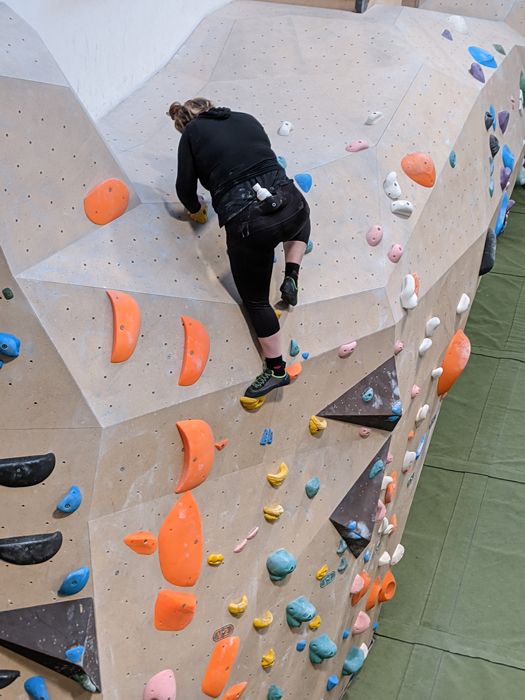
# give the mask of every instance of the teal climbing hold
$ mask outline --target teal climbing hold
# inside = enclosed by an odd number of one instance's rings
[[[329,676],[326,687],[327,691],[330,691],[339,684],[339,680],[338,676],[334,674]]]
[[[306,193],[311,189],[313,181],[312,176],[308,173],[299,173],[294,176],[295,180],[301,189]]]
[[[513,153],[509,147],[505,144],[502,148],[502,155],[503,165],[508,168],[512,171],[515,165],[515,157]]]
[[[313,499],[317,494],[320,488],[320,479],[317,477],[312,477],[305,485],[305,490],[306,494],[309,499]]]
[[[361,398],[362,398],[363,402],[367,403],[371,401],[374,397],[374,392],[372,388],[368,387],[362,394]]]
[[[348,566],[348,562],[346,558],[347,557],[341,557],[340,562],[337,569],[339,573],[344,573],[346,570]]]
[[[306,247],[305,254],[308,254],[312,252],[313,248],[313,243],[312,239],[309,239],[307,244]]]
[[[283,698],[284,694],[283,690],[277,686],[273,684],[272,684],[268,690],[267,696],[267,700],[280,700]]]
[[[11,334],[7,333],[0,333],[0,354],[5,356],[15,358],[19,356],[21,343],[19,339],[15,336]]]
[[[293,357],[297,356],[299,354],[300,350],[298,343],[293,339],[290,342],[289,354]]]
[[[489,171],[490,175],[493,175],[494,173],[494,160],[493,158],[489,156]]]
[[[2,289],[2,294],[6,300],[10,300],[14,298],[14,294],[11,289],[6,287],[7,288]]]
[[[312,639],[309,645],[309,657],[312,664],[320,664],[326,659],[331,658],[337,654],[337,645],[325,634],[321,634],[319,637]]]
[[[492,177],[491,177],[489,181],[489,194],[492,199],[494,192],[494,181]]]
[[[340,557],[347,550],[348,546],[346,542],[342,537],[337,548],[336,552]]]
[[[457,158],[456,154],[454,150],[452,150],[449,155],[449,163],[452,168],[455,168],[457,163]]]
[[[480,64],[486,67],[493,68],[497,68],[497,64],[493,55],[487,51],[479,47],[473,46],[469,46],[468,50],[474,60]]]
[[[56,509],[63,513],[70,514],[74,512],[78,509],[81,504],[82,500],[82,495],[80,490],[78,486],[73,485],[66,494],[59,502],[56,507]]]
[[[85,586],[89,580],[90,572],[89,567],[82,567],[69,573],[63,581],[57,593],[62,596],[69,596],[80,592]]]
[[[320,587],[323,588],[330,584],[335,578],[336,574],[335,571],[332,571],[328,573],[321,579],[320,583]]]
[[[282,156],[277,156],[277,159],[279,163],[282,167],[286,169],[287,165],[287,163],[286,159]]]
[[[363,665],[365,660],[365,656],[363,651],[358,647],[353,646],[348,653],[345,659],[343,664],[342,675],[350,675],[357,672],[361,669]]]
[[[384,465],[385,467],[383,460],[379,459],[374,462],[374,463],[369,473],[369,479],[372,479],[376,477],[380,472],[384,470]]]
[[[278,549],[269,555],[266,562],[267,569],[271,580],[275,582],[283,580],[296,569],[296,560],[294,556],[285,549]]]
[[[40,676],[34,676],[27,679],[24,684],[24,688],[26,692],[31,700],[51,700],[44,678]]]
[[[505,56],[506,54],[506,52],[504,48],[501,44],[493,44],[494,49],[500,54]]]
[[[299,628],[303,622],[308,622],[314,619],[317,613],[315,606],[306,598],[304,596],[300,596],[292,601],[286,606],[286,614],[287,622],[290,628]]]

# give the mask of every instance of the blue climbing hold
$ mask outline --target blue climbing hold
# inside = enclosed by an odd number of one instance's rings
[[[334,657],[337,652],[337,646],[325,633],[316,638],[312,639],[309,645],[309,653],[310,661],[314,664],[320,664],[323,660]]]
[[[452,150],[449,155],[449,163],[452,168],[455,168],[457,163],[457,158],[456,154],[454,150]]]
[[[358,647],[353,646],[348,653],[343,664],[342,675],[350,675],[357,672],[361,669],[363,665],[365,660],[365,656],[363,651]]]
[[[268,690],[267,696],[267,700],[280,700],[283,698],[284,694],[283,690],[277,686],[273,684],[272,684]]]
[[[489,113],[492,117],[492,125],[493,131],[496,131],[496,112],[495,108],[493,104],[491,104],[488,111]]]
[[[56,509],[66,514],[70,514],[76,511],[79,507],[82,501],[82,495],[80,490],[78,486],[73,485],[66,494],[60,501],[57,505]]]
[[[275,582],[283,580],[295,570],[297,563],[295,557],[285,549],[278,549],[269,555],[266,562],[267,569],[271,580]]]
[[[71,649],[66,650],[65,654],[64,654],[67,659],[72,663],[78,664],[81,660],[83,656],[85,651],[85,646],[79,645],[69,648]]]
[[[320,583],[320,587],[323,588],[330,584],[335,578],[336,574],[335,571],[332,571],[328,573],[321,579]]]
[[[378,474],[384,470],[384,465],[385,467],[383,460],[379,459],[374,462],[374,463],[369,473],[369,479],[371,479],[375,478]]]
[[[299,354],[300,350],[298,343],[293,339],[290,342],[289,354],[293,357],[297,356]]]
[[[299,173],[294,176],[295,180],[301,189],[306,193],[311,189],[313,181],[312,176],[308,173]]]
[[[496,236],[499,236],[503,231],[505,227],[506,221],[507,209],[509,198],[508,194],[506,191],[503,195],[501,202],[497,220],[496,222],[495,229]]]
[[[340,562],[337,569],[339,573],[344,573],[348,566],[348,562],[346,558],[347,557],[341,557]]]
[[[317,494],[320,488],[320,479],[317,477],[312,477],[305,485],[305,490],[306,494],[309,499],[313,499]]]
[[[40,676],[34,676],[27,679],[24,684],[24,688],[29,697],[33,700],[51,700],[44,678]]]
[[[489,171],[490,175],[493,175],[494,173],[494,157],[493,159],[490,155],[489,157]]]
[[[376,621],[373,625],[373,631],[377,631],[378,627],[379,627],[379,623]]]
[[[286,614],[287,622],[290,628],[299,628],[303,622],[308,622],[313,620],[317,613],[315,606],[306,598],[304,596],[300,596],[286,605]]]
[[[348,546],[346,542],[343,538],[341,538],[338,546],[336,551],[339,556],[343,556],[341,555],[347,550]]]
[[[339,684],[339,680],[338,676],[334,674],[329,676],[326,687],[327,691],[330,691]]]
[[[344,640],[348,639],[350,635],[350,631],[349,629],[345,629],[342,634],[342,639]]]
[[[89,580],[90,572],[88,567],[81,567],[80,569],[70,572],[63,581],[58,591],[58,594],[64,596],[70,596],[79,593],[85,586]]]
[[[286,159],[282,156],[277,156],[277,160],[281,166],[282,167],[286,169],[287,165],[287,163]]]
[[[20,352],[20,340],[15,336],[11,334],[7,333],[0,333],[0,354],[5,356],[15,358],[19,356]]]
[[[441,35],[444,39],[445,38],[450,41],[453,41],[453,37],[449,29],[444,29]]]
[[[369,551],[366,551],[363,558],[365,563],[369,561],[370,559],[370,555]]]
[[[394,401],[391,405],[391,411],[394,415],[399,416],[403,415],[402,414],[402,406],[401,401],[397,400],[398,401]]]
[[[309,352],[305,352],[307,351],[303,352],[302,351],[301,355],[303,359],[303,360],[307,360],[309,357]]]
[[[416,459],[419,459],[420,456],[423,451],[427,438],[427,433],[425,433],[420,440],[418,446],[416,450]]]
[[[351,531],[352,531],[356,530],[357,526],[357,522],[354,520],[352,521],[350,521],[347,525],[347,529]]]
[[[273,440],[273,430],[270,428],[265,428],[263,431],[260,441],[260,445],[263,446],[272,444]]]
[[[296,650],[300,652],[302,652],[306,647],[306,640],[301,640],[297,642],[296,646]]]
[[[491,177],[489,181],[489,194],[492,199],[494,192],[494,181],[492,177]]]
[[[483,66],[490,68],[498,68],[497,64],[493,55],[487,51],[479,47],[473,46],[469,46],[468,50],[473,59]]]
[[[306,247],[305,254],[308,254],[312,252],[313,248],[313,243],[312,239],[309,239],[307,244]]]
[[[502,153],[503,165],[508,168],[512,171],[515,165],[515,157],[513,153],[509,147],[505,144],[502,148]]]
[[[374,393],[373,388],[369,387],[362,393],[362,397],[363,402],[367,403],[371,401],[374,397]]]

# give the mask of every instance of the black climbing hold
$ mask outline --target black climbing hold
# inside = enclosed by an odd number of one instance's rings
[[[6,562],[18,565],[30,565],[42,563],[50,559],[60,550],[62,543],[62,534],[58,530],[57,532],[41,534],[0,539],[0,559]]]
[[[11,289],[9,288],[5,288],[2,290],[2,294],[6,300],[10,300],[13,299],[14,295]]]
[[[378,500],[380,495],[384,471],[375,467],[381,463],[386,465],[391,438],[389,438],[367,467],[330,516],[330,520],[348,546],[349,551],[357,558],[370,543],[374,526]],[[371,473],[375,475],[370,479]]]
[[[92,598],[81,598],[73,600],[0,612],[0,645],[77,682],[84,687],[92,685],[96,691],[100,691],[100,675],[93,602]],[[79,663],[72,663],[64,654],[73,647],[81,645],[86,649]]]
[[[500,149],[499,142],[496,136],[492,134],[491,133],[489,140],[490,150],[493,158],[494,157],[496,156]]]
[[[373,428],[377,428],[391,432],[395,427],[399,418],[401,410],[399,402],[399,389],[394,357],[392,357],[322,410],[317,415],[323,417],[348,422]],[[369,388],[373,389],[374,396],[373,400],[367,403],[363,402],[362,395]],[[396,415],[392,415],[394,409],[400,412]]]
[[[494,122],[494,118],[490,111],[486,111],[484,119],[485,123],[485,127],[487,131],[493,126]]]
[[[52,472],[55,466],[55,455],[51,453],[43,455],[19,457],[0,459],[0,485],[11,487],[21,487],[32,486],[40,483],[46,479]]]
[[[366,10],[368,6],[369,0],[355,0],[355,12],[358,13],[364,13]]]
[[[486,274],[491,271],[495,263],[496,255],[497,238],[493,229],[489,228],[486,238],[479,274],[480,276]]]
[[[10,685],[20,676],[20,672],[15,670],[0,670],[0,689],[5,688]]]

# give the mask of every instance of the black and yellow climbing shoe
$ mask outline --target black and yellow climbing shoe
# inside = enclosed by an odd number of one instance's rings
[[[281,293],[281,297],[284,302],[292,306],[297,305],[298,297],[298,289],[297,284],[294,278],[290,276],[286,276],[280,288]]]
[[[270,369],[266,368],[261,374],[257,376],[253,383],[248,387],[244,395],[249,398],[257,398],[265,395],[277,388],[288,385],[291,382],[289,376],[286,372],[281,375],[277,375]]]

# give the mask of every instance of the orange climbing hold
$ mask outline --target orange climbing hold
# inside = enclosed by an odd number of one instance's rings
[[[161,526],[158,538],[159,560],[163,575],[166,580],[176,586],[193,586],[198,579],[202,562],[203,552],[201,517],[198,506],[192,494],[188,492],[183,495],[172,508]]]
[[[239,700],[243,694],[247,686],[247,682],[242,682],[233,686],[227,690],[222,700]]]
[[[385,602],[389,601],[394,597],[396,590],[396,581],[391,571],[388,571],[385,575],[383,579],[381,584],[381,588],[378,595],[379,602]]]
[[[447,393],[462,373],[468,362],[471,351],[471,345],[469,339],[460,328],[454,335],[447,348],[442,364],[443,371],[438,381],[437,392],[440,397]]]
[[[365,609],[367,611],[373,608],[377,604],[379,595],[381,590],[381,579],[377,576],[372,583],[370,589],[368,597],[366,602]]]
[[[165,631],[178,631],[182,630],[190,624],[193,618],[196,609],[197,601],[196,597],[192,594],[174,591],[166,589],[159,590],[155,604],[154,615],[154,622],[156,630]]]
[[[417,183],[424,187],[430,188],[433,187],[436,181],[436,173],[435,166],[432,159],[429,155],[422,153],[416,152],[407,155],[402,159],[401,163],[403,170],[407,176]]]
[[[129,200],[129,191],[127,185],[122,181],[118,179],[108,179],[97,185],[91,189],[84,199],[84,209],[87,217],[95,224],[103,225],[108,223],[119,217],[126,211]]]
[[[393,514],[390,519],[389,522],[389,523],[392,527],[393,528],[391,532],[392,533],[396,531],[398,524],[397,514]]]
[[[151,555],[157,550],[157,539],[155,535],[148,531],[138,531],[128,534],[124,539],[124,543],[135,552],[142,555]]]
[[[298,362],[296,362],[289,366],[288,366],[286,370],[289,376],[292,380],[296,379],[298,375],[302,372],[302,363]]]
[[[210,347],[210,341],[208,333],[206,329],[202,323],[187,316],[182,316],[181,318],[185,334],[184,351],[182,367],[180,372],[178,384],[181,386],[188,386],[197,382],[204,370],[208,359]]]
[[[129,359],[133,353],[137,344],[141,323],[141,314],[139,306],[133,297],[126,293],[110,290],[106,290],[111,302],[113,314],[113,344],[111,358],[111,363],[118,363],[123,362]]]
[[[396,490],[398,474],[397,471],[393,471],[390,476],[391,476],[393,480],[387,487],[385,493],[384,503],[387,504],[391,503],[393,499]]]
[[[359,575],[364,581],[364,586],[359,592],[352,594],[351,601],[351,605],[356,605],[367,592],[370,585],[370,578],[369,574],[365,571],[361,571]]]
[[[222,439],[222,440],[215,442],[215,448],[219,451],[221,451],[228,445],[229,441],[228,439]]]
[[[178,421],[176,424],[183,442],[184,459],[182,471],[178,482],[175,488],[175,493],[181,493],[194,488],[204,482],[212,468],[215,456],[215,447],[214,438],[210,427],[205,421],[196,419]]]
[[[236,636],[232,636],[217,642],[210,658],[201,686],[203,693],[214,698],[218,697],[222,692],[227,683],[238,653],[240,642],[240,638]]]

